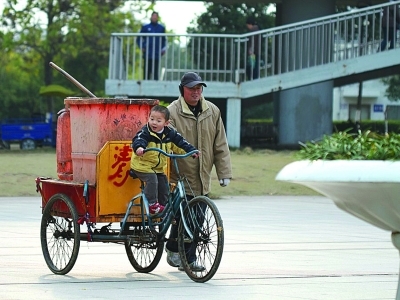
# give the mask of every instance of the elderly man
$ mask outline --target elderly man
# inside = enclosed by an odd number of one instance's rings
[[[180,172],[186,176],[190,186],[185,186],[188,200],[200,195],[208,195],[211,189],[211,172],[214,165],[220,186],[227,186],[230,182],[232,175],[229,146],[227,142],[225,130],[220,111],[217,106],[205,99],[202,94],[203,87],[208,87],[198,74],[193,72],[188,72],[181,78],[181,82],[179,86],[180,93],[180,97],[168,106],[170,113],[170,124],[179,132],[184,136],[186,140],[200,151],[201,154],[198,160],[188,159],[182,159],[178,160],[178,165]],[[178,267],[182,270],[176,239],[177,237],[178,225],[180,221],[180,216],[176,216],[176,224],[172,225],[169,239],[166,245],[167,257],[167,261],[171,266]],[[192,245],[187,258],[188,263],[193,271],[202,271],[204,267],[197,264],[195,255],[196,245]],[[176,174],[171,173],[171,181],[176,181]]]

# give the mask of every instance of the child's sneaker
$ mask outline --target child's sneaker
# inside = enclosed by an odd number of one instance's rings
[[[161,205],[157,202],[151,205],[149,205],[149,213],[152,214],[156,214],[161,213],[164,209],[165,207],[162,205]]]

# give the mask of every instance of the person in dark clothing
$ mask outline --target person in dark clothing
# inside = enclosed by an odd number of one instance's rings
[[[259,78],[260,68],[260,49],[259,49],[261,41],[261,35],[252,34],[254,35],[249,36],[249,40],[247,43],[247,52],[248,58],[246,64],[246,70],[247,80],[251,80]],[[255,19],[252,16],[246,19],[246,24],[248,31],[252,33],[260,30],[260,27],[256,23]]]
[[[398,24],[400,24],[400,11],[397,5],[391,5],[383,8],[382,21],[382,37],[383,39],[380,46],[380,51],[385,51],[389,42],[389,49],[394,49],[395,43],[396,43],[397,29]],[[392,2],[394,1],[389,1]]]
[[[161,56],[165,54],[166,48],[166,38],[164,34],[165,32],[165,27],[158,22],[159,16],[157,12],[153,12],[151,16],[150,23],[142,26],[140,33],[147,33],[158,34],[153,36],[142,36],[138,37],[137,41],[137,45],[142,49],[144,62],[143,67],[143,80],[158,80],[160,71],[159,70],[159,63]]]

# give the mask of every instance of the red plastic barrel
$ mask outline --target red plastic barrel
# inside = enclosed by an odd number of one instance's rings
[[[71,153],[73,170],[73,180],[76,182],[84,182],[88,179],[90,184],[96,184],[96,163],[97,155],[107,141],[131,141],[138,130],[147,123],[149,112],[153,106],[159,104],[159,100],[153,99],[134,99],[112,98],[66,98],[64,102],[70,113],[70,135],[66,138],[72,141],[72,149]]]

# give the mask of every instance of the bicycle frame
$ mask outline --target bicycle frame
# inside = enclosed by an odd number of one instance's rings
[[[152,216],[149,213],[149,208],[148,201],[143,191],[145,183],[141,182],[141,192],[132,198],[129,203],[124,217],[121,223],[121,229],[125,228],[132,207],[140,205],[141,209],[142,228],[149,226],[150,230],[158,236],[164,236],[168,230],[176,214],[180,209],[181,216],[183,216],[183,211],[186,205],[186,194],[183,182],[185,178],[180,175],[176,159],[181,158],[185,158],[194,154],[198,153],[198,150],[194,150],[183,155],[169,154],[158,148],[148,148],[144,151],[156,151],[170,158],[171,158],[173,166],[178,174],[178,178],[175,189],[169,194],[167,203],[163,212],[159,214]],[[183,224],[187,233],[192,240],[193,235],[184,217],[182,218]],[[139,197],[141,200],[139,204],[134,203]],[[155,226],[159,226],[160,231],[155,231]],[[122,235],[123,230],[121,230],[118,236]],[[162,219],[157,223],[156,219]]]

